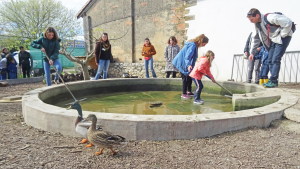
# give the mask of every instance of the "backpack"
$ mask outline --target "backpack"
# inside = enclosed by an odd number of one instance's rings
[[[269,27],[271,26],[280,27],[280,25],[271,24],[267,19],[267,17],[269,14],[273,14],[272,13],[268,13],[264,15],[264,20],[267,24],[266,28],[267,27],[268,44],[269,46],[269,34],[270,28]],[[292,24],[291,30],[293,31],[293,34],[296,30],[296,25],[295,27],[296,23],[295,25],[293,21]],[[281,12],[274,12],[274,14],[283,15]]]

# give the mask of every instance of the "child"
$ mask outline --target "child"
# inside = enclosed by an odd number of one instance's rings
[[[268,51],[263,48],[265,47],[261,47],[261,49],[259,53],[259,54],[254,57],[256,59],[254,60],[259,59],[260,59],[262,64],[261,69],[259,74],[260,80],[259,84],[261,85],[265,84],[269,81],[268,76],[269,71],[268,56]]]
[[[172,73],[172,77],[175,78],[177,73],[179,72],[178,70],[172,63],[173,60],[179,52],[180,51],[180,47],[178,46],[176,37],[175,36],[171,36],[168,41],[167,44],[168,44],[166,48],[164,56],[165,56],[166,64],[165,68],[166,72],[167,73],[166,78],[169,78],[171,73]]]
[[[7,61],[7,68],[9,75],[10,79],[16,79],[17,77],[17,64],[15,60],[11,54],[7,54],[9,55],[6,55]]]
[[[191,77],[195,84],[197,88],[195,92],[194,93],[194,104],[203,104],[204,102],[200,97],[202,89],[204,87],[201,80],[203,75],[206,75],[210,77],[215,84],[215,82],[214,78],[210,71],[211,64],[214,58],[214,54],[213,52],[209,50],[205,55],[205,56],[200,57],[195,67],[192,71],[189,76]]]
[[[144,56],[144,62],[145,66],[146,78],[149,78],[148,65],[150,65],[150,69],[152,73],[153,78],[156,78],[157,77],[155,72],[153,68],[153,58],[152,56],[156,54],[156,51],[154,47],[151,43],[149,39],[150,38],[145,38],[145,44],[143,46],[141,55]]]

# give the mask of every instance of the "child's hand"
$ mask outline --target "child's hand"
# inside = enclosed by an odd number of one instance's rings
[[[212,82],[215,83],[216,83],[215,79],[212,79]]]
[[[192,68],[192,66],[189,66],[188,69],[189,72],[191,72]]]

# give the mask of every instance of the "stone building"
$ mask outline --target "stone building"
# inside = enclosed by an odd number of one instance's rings
[[[139,77],[144,77],[144,70],[143,66],[144,60],[141,54],[142,47],[144,43],[144,40],[147,36],[156,49],[157,53],[154,57],[155,69],[160,77],[164,76],[164,54],[167,41],[170,36],[175,36],[178,40],[181,47],[187,38],[186,35],[188,25],[186,21],[195,19],[193,15],[186,15],[190,12],[187,8],[197,4],[197,0],[89,0],[78,13],[76,17],[78,18],[82,17],[83,19],[85,41],[86,43],[86,54],[92,52],[95,46],[96,37],[100,37],[103,31],[109,34],[109,39],[118,39],[116,40],[111,40],[112,48],[112,53],[114,58],[115,64],[110,66],[109,74],[112,76],[119,77],[123,72],[130,71],[132,74],[139,75]]]

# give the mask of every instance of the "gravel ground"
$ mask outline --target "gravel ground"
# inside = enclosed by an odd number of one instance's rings
[[[0,106],[0,168],[104,168],[206,168],[291,168],[300,169],[300,124],[287,120],[282,120],[274,121],[270,127],[262,129],[258,128],[250,128],[245,130],[234,132],[230,132],[212,137],[190,140],[162,141],[131,141],[123,147],[116,148],[118,153],[114,156],[109,155],[110,151],[105,149],[103,155],[95,156],[93,153],[100,150],[95,147],[85,148],[85,144],[79,144],[81,138],[63,136],[58,133],[51,133],[33,128],[24,124],[22,116],[22,108],[21,103],[1,103]],[[10,86],[5,88],[0,88],[1,93],[1,97],[24,94],[26,92],[46,85],[40,83]],[[287,90],[300,90],[300,85],[280,85]]]

